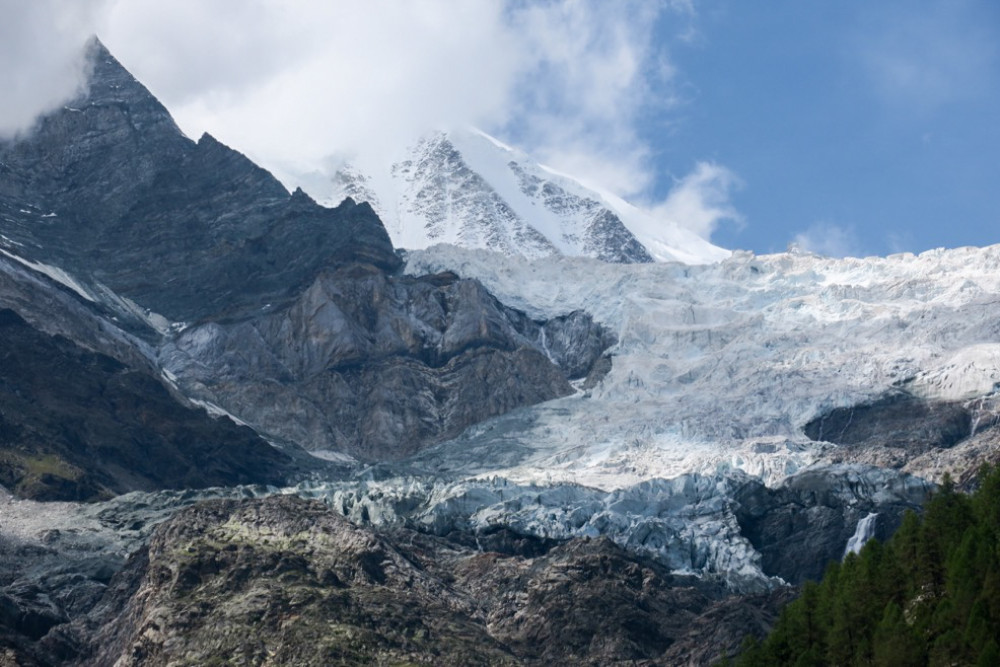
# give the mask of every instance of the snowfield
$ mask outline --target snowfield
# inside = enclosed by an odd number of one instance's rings
[[[583,184],[580,180],[534,162],[530,156],[472,128],[429,134],[392,160],[392,165],[344,166],[327,178],[312,176],[301,179],[309,193],[326,205],[336,205],[347,196],[370,203],[381,218],[395,246],[412,249],[443,243],[533,258],[556,256],[586,256],[613,262],[679,261],[689,264],[706,264],[729,257],[730,252],[714,245],[674,221],[660,219],[606,191]]]

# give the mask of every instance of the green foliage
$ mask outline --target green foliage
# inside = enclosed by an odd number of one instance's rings
[[[983,468],[980,472],[980,488],[971,497],[957,492],[949,478],[928,502],[922,516],[908,511],[894,537],[884,545],[872,540],[857,555],[849,553],[842,563],[831,563],[820,583],[806,583],[799,598],[786,607],[769,636],[762,641],[747,640],[739,657],[731,663],[738,666],[771,665],[813,666],[832,665],[936,666],[941,665],[1000,665],[1000,468]]]

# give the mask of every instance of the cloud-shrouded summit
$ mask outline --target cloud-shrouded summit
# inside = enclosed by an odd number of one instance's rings
[[[83,56],[86,43],[105,16],[105,3],[85,0],[34,0],[30,2],[2,0],[0,4],[0,91],[0,138],[10,137],[29,130],[39,114],[52,109],[79,93],[85,81],[87,64]]]
[[[45,0],[35,3],[3,2],[4,57],[18,67],[4,68],[5,88],[14,92],[0,106],[0,136],[26,131],[35,117],[79,93],[85,74],[83,44],[94,33],[171,111],[184,131],[194,138],[206,131],[253,157],[293,187],[309,172],[334,173],[344,162],[363,166],[387,164],[429,132],[475,126],[527,150],[539,161],[628,198],[646,199],[656,183],[673,176],[655,172],[650,149],[639,131],[640,120],[651,112],[666,113],[677,103],[675,75],[669,44],[653,33],[655,25],[667,23],[678,37],[691,32],[697,13],[686,1],[604,3],[563,0],[549,2],[429,0],[417,3],[373,2],[332,3],[303,0],[133,2]],[[680,184],[706,190],[688,201],[727,197],[731,181],[723,169],[707,173],[700,167]],[[707,238],[719,220],[732,216],[726,202],[694,212],[694,231]]]

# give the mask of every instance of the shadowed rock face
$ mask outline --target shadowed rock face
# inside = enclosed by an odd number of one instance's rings
[[[205,325],[189,328],[162,349],[161,360],[189,393],[212,400],[272,437],[294,441],[312,450],[328,449],[346,452],[363,460],[394,460],[410,455],[427,445],[453,436],[473,423],[511,410],[572,393],[568,378],[585,377],[600,366],[601,355],[614,341],[612,334],[581,312],[539,324],[499,303],[476,281],[458,279],[453,273],[422,277],[390,276],[371,266],[355,265],[321,274],[288,309],[236,323]]]
[[[365,262],[390,270],[400,266],[386,232],[369,206],[346,201],[336,209],[324,209],[299,190],[291,196],[272,175],[207,135],[196,143],[183,136],[163,106],[95,40],[92,49],[93,70],[86,95],[44,118],[30,135],[13,142],[0,142],[0,209],[4,235],[17,245],[17,254],[63,268],[88,285],[99,283],[173,321],[191,321],[210,316],[234,315],[271,303],[285,302],[306,287],[319,270],[348,261]]]
[[[239,427],[227,419],[211,419],[203,410],[187,409],[171,396],[164,385],[144,368],[131,367],[111,357],[86,350],[66,338],[40,333],[10,309],[0,309],[0,483],[20,496],[42,500],[93,500],[132,490],[168,488],[196,488],[254,482],[279,484],[293,469],[288,458],[244,427]]]
[[[912,457],[934,448],[947,448],[972,434],[972,415],[960,402],[932,401],[913,396],[903,391],[896,391],[868,404],[835,409],[809,422],[803,429],[810,439],[866,448],[902,448]]]
[[[221,664],[392,664],[400,662],[452,665],[487,664],[609,664],[621,661],[681,662],[696,654],[710,660],[735,650],[744,632],[758,632],[775,618],[775,598],[737,600],[696,579],[673,576],[659,567],[641,562],[607,540],[576,540],[557,546],[537,544],[532,556],[494,551],[483,552],[405,529],[381,533],[354,525],[322,505],[289,496],[250,501],[210,501],[184,511],[158,529],[149,545],[133,556],[89,618],[50,634],[42,644],[45,650],[79,651],[76,664],[96,665]],[[717,641],[706,647],[696,635],[704,613],[714,620],[712,632]],[[92,640],[76,647],[72,643],[93,631]]]
[[[736,513],[741,532],[761,555],[761,569],[767,574],[797,585],[809,580],[819,580],[829,562],[843,558],[846,544],[855,532],[858,522],[870,513],[877,513],[873,537],[884,541],[896,530],[906,510],[919,511],[934,485],[921,479],[863,466],[832,466],[821,470],[800,472],[778,488],[770,488],[758,483],[746,484],[734,495],[739,507]]]

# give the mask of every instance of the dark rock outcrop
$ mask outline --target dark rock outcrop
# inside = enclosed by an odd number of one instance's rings
[[[843,558],[849,540],[855,533],[858,523],[870,513],[877,514],[872,537],[885,541],[899,525],[906,510],[919,510],[934,485],[918,478],[862,466],[830,466],[822,469],[803,471],[791,477],[779,487],[771,489],[757,482],[744,485],[736,493],[737,510],[736,515],[742,533],[761,555],[761,568],[765,574],[780,577],[789,583],[800,584],[808,580],[819,580],[829,562]]]
[[[289,458],[251,432],[227,419],[212,419],[205,411],[182,406],[147,369],[131,367],[110,356],[86,350],[68,339],[39,332],[11,309],[0,309],[0,483],[22,497],[46,500],[94,500],[130,490],[213,486],[254,482],[282,483],[293,469]]]
[[[93,613],[48,634],[42,647],[75,647],[77,665],[156,665],[176,662],[196,664],[462,664],[680,664],[694,658],[710,660],[735,651],[745,632],[761,632],[771,623],[777,606],[772,595],[741,601],[694,578],[676,577],[655,565],[641,562],[607,540],[576,540],[556,546],[538,544],[531,556],[474,550],[440,538],[403,529],[381,533],[354,525],[321,504],[290,497],[274,497],[262,500],[206,502],[184,511],[156,530],[150,545],[133,556]],[[714,643],[705,646],[693,632],[711,619]]]
[[[971,413],[961,402],[931,401],[915,396],[901,390],[895,390],[874,401],[860,405],[835,409],[809,422],[803,429],[811,440],[824,441],[865,449],[878,448],[905,450],[908,459],[934,448],[947,448],[971,435],[973,421]]]

